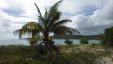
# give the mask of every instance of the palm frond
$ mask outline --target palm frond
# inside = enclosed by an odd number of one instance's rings
[[[44,18],[46,21],[48,13],[47,9],[45,9],[45,10]]]
[[[28,31],[25,30],[19,29],[15,31],[14,30],[13,34],[16,34],[14,33],[19,34],[19,38],[23,37],[21,36],[23,35]]]
[[[48,26],[51,26],[52,25],[60,19],[61,13],[62,12],[57,11],[59,12],[53,13],[55,14],[51,20],[48,24]]]
[[[64,20],[59,21],[53,24],[53,26],[60,26],[65,24],[66,23],[70,22],[72,21],[68,19],[64,19]]]
[[[54,27],[49,31],[51,31],[56,35],[60,35],[73,34],[80,34],[80,32],[72,28],[64,26],[56,26],[58,27]]]
[[[61,1],[60,1],[56,3],[49,9],[48,14],[47,22],[45,23],[51,22],[51,21],[54,17],[56,14],[57,12],[59,14],[58,8],[59,4]]]
[[[39,8],[36,3],[34,3],[40,16],[43,18]]]
[[[43,27],[38,23],[34,22],[30,22],[26,24],[21,28],[23,29],[25,29],[36,30],[34,29],[38,30],[36,29],[41,30]]]
[[[44,19],[39,8],[35,2],[34,4],[36,7],[39,14],[38,19],[39,19],[39,23],[43,24],[44,20]]]
[[[33,37],[37,34],[43,30],[43,27],[39,24],[35,22],[30,22],[26,24],[20,29],[15,31],[14,34],[15,32],[19,33],[19,38],[23,37],[21,36],[25,34],[26,34],[30,35],[28,34],[32,34],[32,38]]]

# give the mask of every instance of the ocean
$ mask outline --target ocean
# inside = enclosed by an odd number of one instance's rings
[[[20,40],[21,39],[13,39],[9,40],[0,40],[0,45],[29,45],[29,41],[24,39]],[[64,43],[65,39],[53,39],[53,41],[54,41],[56,45],[66,45]],[[81,40],[72,39],[69,40],[73,41],[73,44],[81,44],[79,43],[80,41]],[[90,45],[92,43],[97,43],[97,44],[101,42],[98,40],[89,40]]]

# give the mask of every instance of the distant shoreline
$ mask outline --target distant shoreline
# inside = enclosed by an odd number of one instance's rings
[[[50,38],[55,39],[78,39],[85,38],[91,40],[101,40],[101,36],[99,35],[67,35],[63,36],[53,35],[55,36],[50,36]]]

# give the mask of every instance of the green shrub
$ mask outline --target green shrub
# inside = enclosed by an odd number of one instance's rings
[[[91,46],[94,47],[98,44],[95,43],[91,43]]]
[[[73,43],[74,42],[68,39],[65,39],[64,43],[68,45],[72,45]]]
[[[101,34],[102,38],[102,42],[101,43],[105,45],[112,45],[113,47],[113,27],[109,27],[111,28],[106,28],[103,34]]]
[[[89,44],[88,39],[84,38],[81,38],[80,41],[81,44]]]

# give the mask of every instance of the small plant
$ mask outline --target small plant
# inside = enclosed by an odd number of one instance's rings
[[[88,44],[89,42],[88,43],[88,39],[84,38],[81,38],[80,41],[81,44]]]
[[[64,43],[68,45],[72,45],[73,43],[74,42],[68,39],[65,39]]]
[[[91,47],[95,47],[97,44],[95,43],[90,44],[93,46]]]

